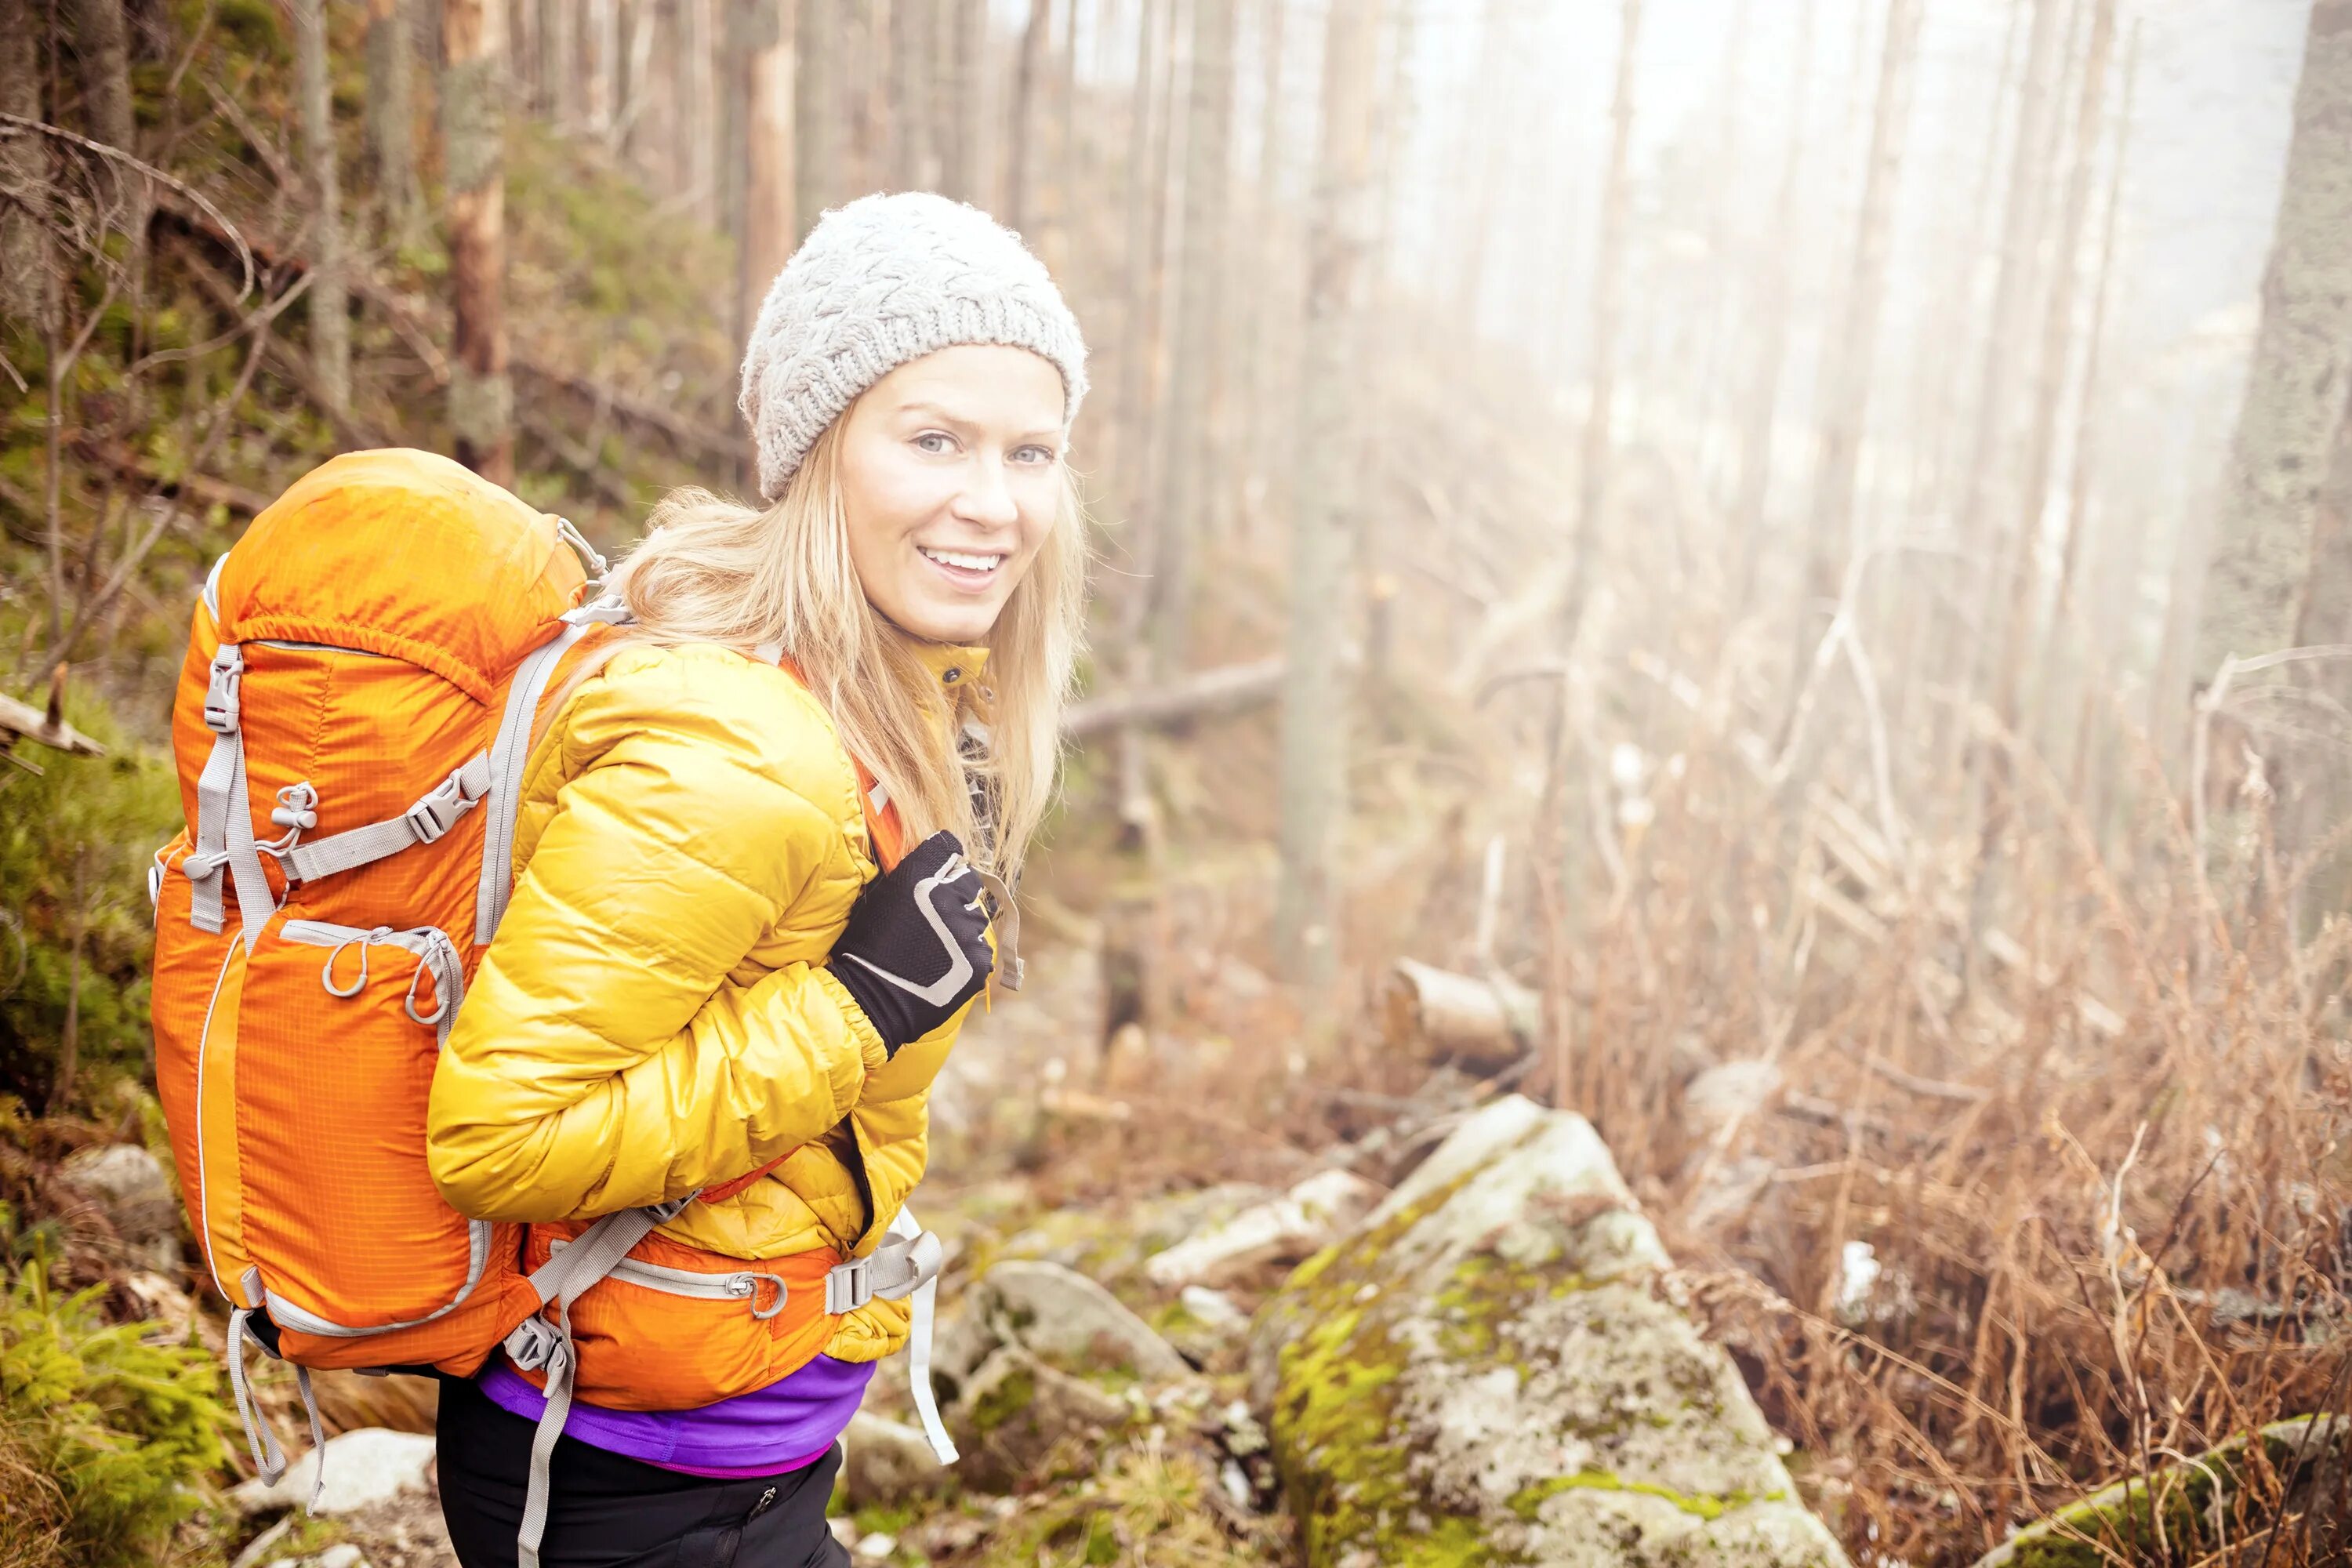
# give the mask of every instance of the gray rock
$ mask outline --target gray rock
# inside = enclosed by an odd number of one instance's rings
[[[1310,1520],[1307,1568],[1397,1561],[1405,1542],[1450,1546],[1459,1555],[1580,1568],[1845,1568],[1838,1544],[1799,1501],[1769,1429],[1727,1357],[1649,1288],[1669,1259],[1589,1123],[1513,1095],[1475,1111],[1338,1247],[1302,1268],[1258,1315],[1251,1346],[1252,1389],[1268,1419],[1276,1464],[1297,1513]]]
[[[975,1371],[958,1403],[948,1413],[946,1420],[962,1455],[956,1468],[961,1481],[983,1490],[1006,1492],[1035,1479],[1090,1467],[1097,1449],[1107,1436],[1125,1424],[1131,1411],[1128,1403],[1041,1361],[1015,1344],[1000,1347]]]
[[[844,1437],[845,1458],[841,1478],[847,1504],[852,1510],[890,1505],[944,1490],[951,1473],[939,1462],[921,1429],[861,1409],[852,1419]]]
[[[162,1163],[142,1146],[121,1143],[88,1147],[75,1152],[61,1163],[58,1179],[68,1188],[98,1207],[123,1244],[132,1266],[167,1275],[180,1268],[179,1204]]]
[[[436,1445],[433,1436],[371,1427],[342,1433],[330,1439],[324,1448],[325,1479],[315,1511],[324,1516],[354,1513],[404,1495],[425,1493]],[[310,1498],[321,1453],[314,1448],[293,1462],[275,1486],[254,1479],[239,1484],[227,1494],[232,1504],[246,1514],[303,1504]]]
[[[1000,1346],[1015,1344],[1051,1363],[1074,1371],[1126,1370],[1150,1383],[1190,1376],[1191,1366],[1163,1337],[1096,1281],[1059,1264],[1015,1259],[996,1265],[971,1290],[961,1318],[944,1340],[936,1361],[951,1383],[961,1385],[967,1372]]]
[[[1265,1263],[1280,1260],[1296,1261],[1324,1246],[1356,1221],[1380,1199],[1381,1189],[1349,1171],[1332,1169],[1305,1179],[1280,1197],[1255,1205],[1218,1225],[1181,1240],[1149,1259],[1144,1270],[1152,1282],[1167,1288],[1229,1280]]]

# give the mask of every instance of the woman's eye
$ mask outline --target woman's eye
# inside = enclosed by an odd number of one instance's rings
[[[1033,445],[1019,449],[1015,456],[1025,463],[1050,464],[1055,458],[1052,448]]]
[[[933,455],[943,455],[952,448],[952,438],[944,434],[938,432],[929,432],[918,437],[915,443],[923,452]]]

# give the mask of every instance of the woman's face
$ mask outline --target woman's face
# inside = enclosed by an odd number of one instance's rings
[[[1055,525],[1062,485],[1059,446],[1064,404],[1061,374],[1049,361],[1023,348],[1000,345],[957,345],[903,364],[874,384],[852,408],[844,429],[839,458],[850,555],[866,598],[882,615],[913,636],[939,642],[982,642]]]

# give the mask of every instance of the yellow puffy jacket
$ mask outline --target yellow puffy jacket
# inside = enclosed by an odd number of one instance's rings
[[[479,964],[432,1085],[427,1133],[430,1171],[445,1199],[468,1217],[517,1222],[572,1221],[678,1197],[782,1160],[772,1173],[722,1201],[691,1204],[656,1235],[735,1258],[767,1260],[828,1247],[845,1257],[870,1254],[926,1168],[929,1091],[964,1015],[887,1058],[880,1038],[824,963],[875,863],[861,807],[857,773],[821,704],[791,675],[717,646],[625,649],[580,686],[532,752],[518,811],[513,900]],[[825,1353],[867,1362],[895,1351],[907,1335],[908,1304],[876,1299],[833,1327]],[[927,648],[947,717],[985,659],[985,649]]]

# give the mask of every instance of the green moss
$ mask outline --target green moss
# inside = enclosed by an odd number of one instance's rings
[[[1035,1374],[1024,1365],[976,1394],[970,1416],[975,1431],[985,1434],[995,1431],[1025,1412],[1034,1402],[1036,1392]]]
[[[1760,1501],[1788,1501],[1788,1493],[1777,1490],[1759,1496],[1742,1491],[1722,1495],[1685,1494],[1654,1483],[1626,1480],[1607,1471],[1589,1470],[1547,1479],[1521,1489],[1509,1500],[1509,1509],[1522,1520],[1532,1521],[1538,1518],[1542,1504],[1551,1497],[1571,1490],[1596,1490],[1627,1492],[1657,1498],[1689,1514],[1711,1521],[1730,1511]]]

